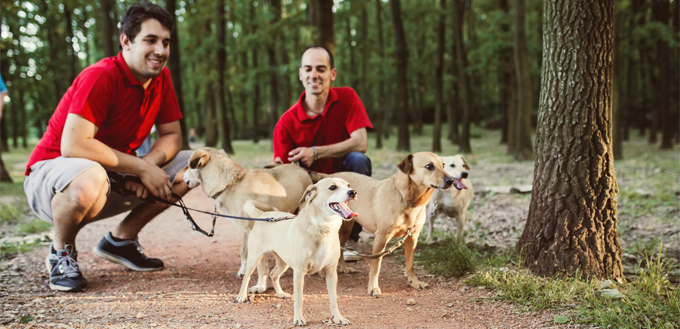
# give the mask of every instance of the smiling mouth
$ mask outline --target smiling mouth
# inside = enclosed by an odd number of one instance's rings
[[[352,211],[347,205],[348,201],[347,202],[337,203],[338,202],[332,203],[330,203],[329,206],[332,210],[339,214],[343,219],[348,220],[354,217],[358,216],[358,213]]]

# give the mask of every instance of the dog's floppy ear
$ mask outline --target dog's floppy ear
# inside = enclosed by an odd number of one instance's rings
[[[196,150],[189,161],[189,168],[192,169],[196,169],[196,168],[204,166],[208,161],[210,157],[209,153],[203,150],[199,149],[200,150]]]
[[[307,188],[303,194],[303,195],[299,203],[303,203],[303,202],[307,201],[311,202],[316,196],[318,193],[317,186],[314,184],[310,184]]]
[[[463,168],[467,170],[471,170],[470,166],[469,165],[466,161],[464,157],[462,155],[460,156],[463,162]]]
[[[402,172],[406,174],[410,174],[413,170],[413,156],[414,155],[410,154],[400,163],[399,163],[398,167]]]

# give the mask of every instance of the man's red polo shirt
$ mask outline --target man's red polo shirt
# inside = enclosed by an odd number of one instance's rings
[[[334,144],[349,139],[351,133],[360,128],[372,129],[373,128],[362,102],[354,90],[348,87],[330,88],[328,100],[323,113],[311,118],[306,113],[302,105],[306,95],[304,91],[298,101],[282,115],[275,127],[273,139],[274,158],[279,157],[284,163],[288,163],[288,153],[298,147],[320,146]],[[324,173],[333,173],[340,170],[343,160],[344,159],[322,159],[315,161],[309,169]]]
[[[95,124],[98,128],[95,138],[112,148],[125,153],[134,155],[136,150],[148,136],[154,124],[163,124],[179,120],[182,116],[179,107],[168,67],[163,68],[159,76],[154,78],[145,90],[140,82],[136,79],[119,52],[118,56],[106,58],[83,70],[63,96],[49,122],[45,133],[32,153],[27,164],[26,175],[30,174],[30,168],[35,162],[55,158],[61,155],[60,145],[66,118],[69,113],[75,113]]]

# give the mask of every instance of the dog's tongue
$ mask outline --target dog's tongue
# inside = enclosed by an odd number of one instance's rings
[[[458,179],[454,178],[454,183],[453,183],[456,189],[460,190],[465,189],[467,189],[466,185],[463,184],[460,179]]]
[[[337,210],[343,218],[348,219],[358,216],[358,213],[354,212],[348,207],[347,203],[337,203]]]

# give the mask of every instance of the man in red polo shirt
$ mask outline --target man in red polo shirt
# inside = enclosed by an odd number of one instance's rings
[[[46,260],[46,265],[50,274],[49,284],[52,289],[63,291],[79,291],[85,288],[86,282],[77,264],[76,236],[81,228],[89,223],[127,211],[132,210],[112,231],[107,233],[93,251],[96,255],[134,270],[143,271],[161,270],[164,263],[159,259],[148,257],[142,252],[136,237],[146,224],[168,206],[139,200],[151,194],[170,201],[172,192],[182,195],[189,190],[182,178],[182,172],[186,167],[191,151],[181,151],[180,111],[169,72],[165,65],[169,55],[170,34],[174,24],[172,16],[160,6],[145,1],[129,7],[122,17],[119,42],[121,51],[116,57],[106,58],[82,71],[64,95],[50,120],[45,133],[31,155],[27,166],[24,187],[30,207],[41,218],[54,224],[55,237]],[[126,188],[136,196],[124,196],[111,191],[107,170],[138,177],[142,184],[127,181]],[[142,157],[137,157],[135,152],[149,134],[154,123],[159,136],[149,153]]]
[[[330,173],[341,171],[350,171],[371,176],[371,160],[364,154],[367,150],[367,130],[373,128],[362,103],[355,91],[348,87],[330,87],[337,75],[332,53],[322,46],[314,46],[307,49],[303,54],[299,71],[299,78],[305,89],[297,102],[281,116],[275,127],[273,135],[273,146],[275,162],[280,163],[299,162],[301,166],[317,172]],[[357,241],[362,227],[356,222],[349,241]]]

